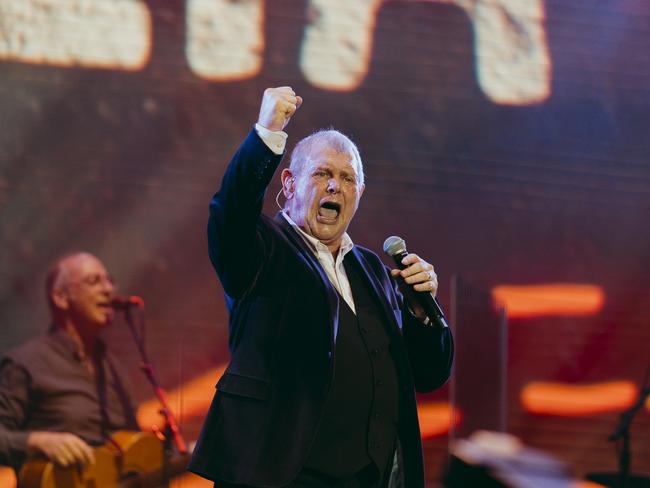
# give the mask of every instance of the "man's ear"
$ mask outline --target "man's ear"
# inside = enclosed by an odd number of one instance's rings
[[[282,191],[284,195],[287,200],[293,197],[295,189],[295,178],[292,173],[290,169],[286,168],[282,170],[281,176],[282,186]]]
[[[56,308],[61,310],[65,310],[69,309],[69,300],[66,292],[60,289],[55,288],[51,292],[51,299]]]

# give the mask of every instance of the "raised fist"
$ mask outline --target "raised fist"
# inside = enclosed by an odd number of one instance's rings
[[[274,131],[282,131],[302,103],[302,98],[296,95],[291,87],[285,86],[274,88],[267,88],[264,93],[259,115],[258,123],[267,129]]]

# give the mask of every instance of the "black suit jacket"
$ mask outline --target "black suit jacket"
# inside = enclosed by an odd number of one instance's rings
[[[253,130],[234,156],[224,175],[221,188],[211,201],[208,234],[210,258],[223,286],[230,314],[229,331],[230,363],[220,380],[189,467],[191,471],[210,479],[255,486],[276,487],[287,485],[297,474],[305,462],[316,433],[332,377],[339,304],[339,297],[317,259],[300,236],[280,214],[273,220],[261,214],[265,190],[282,158],[271,152]],[[400,386],[400,412],[399,435],[403,453],[406,487],[424,487],[423,464],[414,390],[429,391],[443,384],[449,377],[453,353],[450,331],[423,325],[406,308],[394,281],[380,259],[369,250],[355,246],[351,252],[364,271],[384,315]]]

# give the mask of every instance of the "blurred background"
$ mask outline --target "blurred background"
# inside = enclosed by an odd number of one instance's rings
[[[43,280],[49,264],[61,254],[83,249],[100,256],[115,277],[121,294],[137,294],[145,299],[149,354],[188,440],[195,440],[221,370],[227,361],[227,315],[220,285],[208,261],[205,232],[208,203],[234,150],[254,124],[264,88],[290,84],[305,102],[288,127],[289,147],[315,130],[333,125],[358,143],[366,171],[366,192],[349,231],[354,241],[380,253],[384,238],[400,234],[411,249],[435,264],[440,283],[439,300],[449,314],[459,342],[457,378],[441,390],[419,398],[429,484],[433,487],[444,474],[450,442],[473,426],[502,430],[570,464],[577,479],[595,471],[617,471],[616,444],[607,441],[622,413],[636,402],[650,359],[650,8],[646,0],[585,1],[535,0],[165,0],[0,0],[0,353],[48,329]],[[153,395],[138,365],[137,351],[120,317],[106,336],[131,373],[145,425],[159,421]],[[650,476],[650,403],[646,402],[631,424],[632,472]],[[265,211],[274,214],[277,180],[270,186]],[[476,296],[486,313],[465,312]],[[477,383],[490,387],[472,401]],[[483,398],[497,410],[479,410]]]

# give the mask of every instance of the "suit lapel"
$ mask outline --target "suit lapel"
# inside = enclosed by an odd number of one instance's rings
[[[371,285],[372,290],[376,299],[381,305],[384,312],[384,316],[388,318],[391,332],[397,332],[399,335],[400,326],[397,322],[394,312],[388,301],[386,293],[375,273],[363,255],[355,245],[352,249],[351,253],[356,260],[363,272],[363,276],[368,280]]]
[[[331,340],[333,345],[338,332],[339,304],[339,296],[331,282],[311,248],[285,218],[278,212],[274,219],[274,221],[281,229],[286,238],[294,244],[299,251],[301,256],[319,277],[322,283],[326,294],[327,294],[333,328],[331,332]]]

